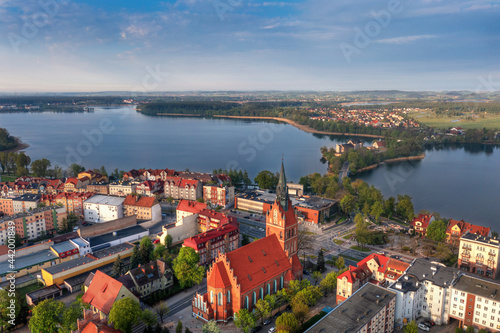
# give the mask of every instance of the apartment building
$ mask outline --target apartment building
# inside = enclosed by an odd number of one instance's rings
[[[498,239],[478,234],[467,233],[460,238],[458,266],[461,270],[489,278],[496,279],[499,272],[500,246],[500,242]]]
[[[24,194],[18,197],[12,198],[12,205],[14,214],[19,213],[23,213],[33,209],[37,208],[39,203],[41,199],[41,195],[35,194]]]
[[[123,203],[126,198],[120,197],[99,195],[95,195],[84,202],[84,217],[85,221],[90,222],[99,223],[106,222],[118,219],[123,217]]]
[[[145,220],[149,221],[158,222],[162,220],[161,212],[161,208],[156,198],[137,195],[128,195],[125,199],[123,203],[124,211],[125,216],[129,216],[136,215],[138,220]]]
[[[109,194],[113,196],[117,196],[124,197],[133,193],[136,193],[136,188],[139,183],[130,181],[120,181],[122,182],[110,183],[109,186]]]
[[[235,190],[234,186],[226,186],[208,185],[204,185],[203,188],[203,198],[204,202],[209,204],[214,207],[221,206],[219,207],[227,208],[234,205]]]
[[[180,199],[192,200],[195,201],[203,196],[202,184],[199,180],[195,179],[187,179],[180,177],[167,177],[164,183],[164,198],[169,198],[170,197],[177,200]]]

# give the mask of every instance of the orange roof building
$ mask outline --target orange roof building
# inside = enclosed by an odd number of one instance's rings
[[[128,195],[125,199],[123,203],[124,213],[125,216],[129,216],[136,215],[138,220],[145,220],[155,222],[155,223],[161,221],[162,218],[161,213],[161,209],[160,205],[158,201],[155,197],[144,196],[138,195]]]
[[[491,228],[479,226],[468,223],[463,220],[459,221],[451,219],[447,227],[446,234],[446,239],[447,243],[455,245],[459,245],[461,237],[467,233],[475,234],[486,237],[489,236]]]
[[[90,305],[90,309],[95,313],[99,313],[100,319],[107,319],[114,302],[125,297],[128,297],[138,302],[140,300],[126,288],[122,283],[100,271],[97,270],[88,289],[82,297],[82,301]]]
[[[432,221],[434,221],[434,216],[431,214],[419,214],[418,216],[414,218],[412,222],[410,224],[413,228],[415,232],[415,233],[419,234],[422,236],[426,236],[427,228]]]
[[[302,277],[302,266],[297,256],[297,239],[298,223],[288,195],[283,164],[282,165],[276,200],[267,215],[266,224],[266,237],[227,253],[221,253],[209,269],[207,276],[207,294],[196,294],[192,302],[193,316],[206,321],[227,322],[242,308],[252,310],[259,299],[263,299],[267,294],[274,294],[286,287],[290,281]]]

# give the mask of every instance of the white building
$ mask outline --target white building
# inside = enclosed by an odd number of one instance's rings
[[[80,256],[85,256],[87,253],[91,253],[90,243],[89,242],[82,238],[76,238],[74,239],[69,240],[69,241],[78,248]]]
[[[139,183],[137,182],[131,182],[123,181],[125,182],[121,182],[113,183],[109,184],[109,194],[115,196],[126,197],[126,196],[136,192],[136,188]]]
[[[492,281],[465,275],[461,275],[455,282],[451,288],[450,317],[460,321],[459,327],[464,327],[472,326],[478,329],[484,328],[488,331],[500,331],[500,284],[496,283]]]
[[[408,275],[403,275],[398,281],[391,285],[388,289],[396,293],[395,323],[396,328],[400,328],[405,324],[410,322],[416,319],[422,315],[422,309],[424,297],[424,289],[421,284],[416,278]]]
[[[90,222],[99,223],[106,222],[118,219],[124,217],[123,210],[123,201],[126,199],[122,197],[99,195],[95,195],[84,202],[84,217],[85,221]]]

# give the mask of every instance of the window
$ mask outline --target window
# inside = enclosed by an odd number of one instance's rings
[[[267,285],[267,295],[271,294],[271,290],[269,282]]]
[[[256,292],[253,292],[253,304],[254,306],[257,300],[256,296]]]
[[[210,301],[213,305],[213,291],[210,291]]]
[[[220,292],[219,291],[218,298],[218,305],[223,305],[223,294]]]
[[[230,290],[228,290],[227,293],[227,303],[230,303],[230,296],[231,298]]]
[[[277,291],[277,280],[274,280],[274,293],[278,292]]]
[[[248,309],[249,309],[249,299],[247,295],[245,298],[245,308]]]
[[[283,289],[283,284],[284,280],[283,282],[283,276],[281,276],[280,279],[280,289]]]

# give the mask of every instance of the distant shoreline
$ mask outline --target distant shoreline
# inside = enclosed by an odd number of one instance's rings
[[[16,144],[16,146],[15,147],[3,150],[0,150],[0,152],[17,152],[26,149],[30,146],[29,144],[25,143],[18,137],[14,137]]]
[[[378,167],[382,164],[387,163],[387,164],[401,162],[403,161],[420,160],[424,159],[426,155],[424,152],[423,154],[419,155],[403,157],[395,158],[386,160],[379,163],[374,164],[364,168],[359,169],[354,173],[357,175],[360,173],[367,171],[372,170]]]
[[[361,137],[374,138],[378,139],[383,138],[383,136],[368,134],[349,133],[333,132],[319,131],[312,128],[306,125],[302,125],[289,119],[277,117],[248,116],[240,116],[218,115],[213,115],[213,117],[218,118],[243,119],[273,120],[287,123],[305,132],[317,134],[327,135],[344,136],[352,136]]]

